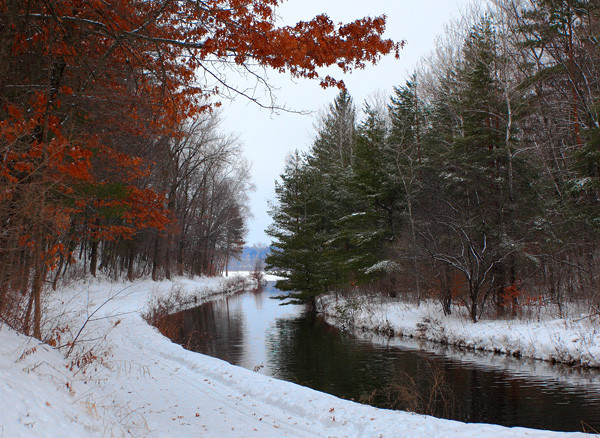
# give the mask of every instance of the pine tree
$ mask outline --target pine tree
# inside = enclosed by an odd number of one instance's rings
[[[350,237],[346,231],[345,219],[353,214],[357,209],[358,200],[352,186],[352,165],[355,159],[354,150],[356,131],[356,111],[352,98],[346,90],[342,90],[335,99],[319,122],[317,135],[308,157],[308,164],[314,177],[315,199],[319,202],[320,209],[316,214],[321,225],[321,231],[327,236],[321,255],[321,262],[329,273],[326,280],[329,290],[345,289],[353,279],[353,265],[354,255]]]
[[[355,109],[349,94],[344,90],[336,98],[320,122],[316,139],[309,153],[304,158],[297,154],[288,164],[280,182],[276,187],[277,203],[271,211],[273,223],[266,232],[275,239],[273,252],[266,260],[268,267],[274,267],[286,279],[277,283],[278,288],[285,291],[292,291],[291,298],[312,301],[316,295],[347,286],[351,275],[349,267],[350,249],[348,238],[341,227],[339,221],[354,211],[355,197],[350,188],[355,122]]]
[[[366,119],[358,126],[355,150],[356,159],[353,166],[356,197],[361,200],[360,208],[347,222],[353,235],[351,240],[356,251],[354,271],[367,278],[393,273],[397,268],[394,252],[394,246],[398,231],[402,224],[405,207],[405,190],[398,174],[398,159],[397,152],[388,142],[389,131],[385,118],[385,114],[367,105],[365,109]]]
[[[267,230],[267,234],[274,239],[271,246],[271,251],[265,260],[266,267],[284,279],[276,282],[277,289],[292,292],[285,298],[290,298],[294,301],[308,301],[314,303],[314,297],[326,291],[325,270],[322,260],[322,253],[326,237],[319,219],[320,205],[314,194],[314,174],[306,163],[306,159],[297,152],[289,159],[281,178],[281,182],[276,183],[275,189],[277,202],[269,212],[274,222]]]
[[[445,238],[433,242],[433,258],[449,265],[463,274],[469,287],[467,293],[471,320],[476,321],[479,316],[480,306],[486,299],[491,288],[483,288],[491,280],[494,268],[502,263],[514,250],[506,227],[509,198],[508,194],[507,152],[504,146],[504,137],[506,120],[501,89],[497,80],[498,57],[495,32],[488,18],[473,27],[464,44],[462,61],[454,74],[455,81],[451,88],[440,90],[440,105],[437,111],[438,121],[450,123],[448,127],[440,129],[441,140],[449,145],[438,160],[440,195],[443,200],[436,219]]]
[[[424,131],[426,132],[426,118],[427,114],[424,104],[419,97],[417,76],[415,72],[404,86],[395,88],[388,107],[391,123],[391,127],[388,140],[389,147],[393,152],[396,169],[397,180],[401,183],[405,198],[405,213],[410,244],[404,246],[404,254],[400,254],[401,257],[411,261],[410,271],[413,279],[418,304],[422,297],[419,263],[422,258],[417,236],[418,232],[418,207],[419,199],[422,195],[425,164],[422,147],[422,139]]]

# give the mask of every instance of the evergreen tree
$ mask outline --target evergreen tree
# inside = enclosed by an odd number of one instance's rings
[[[358,210],[346,222],[352,235],[350,240],[353,244],[356,254],[353,258],[355,262],[353,270],[369,279],[379,275],[393,273],[397,268],[394,252],[394,245],[398,231],[401,225],[404,211],[405,190],[398,176],[398,158],[395,151],[388,143],[388,127],[384,119],[385,115],[366,105],[365,111],[366,119],[358,126],[355,149],[355,161],[353,167],[356,196],[361,202]]]
[[[275,190],[277,202],[270,212],[274,223],[267,230],[267,234],[274,239],[271,246],[271,251],[265,260],[266,267],[284,279],[276,282],[277,289],[291,292],[288,298],[295,300],[314,302],[314,297],[327,291],[326,277],[328,272],[322,261],[324,242],[327,237],[320,222],[321,208],[319,200],[315,196],[315,175],[307,165],[305,159],[297,152],[289,159],[281,178],[281,183],[277,182]]]
[[[343,90],[320,121],[318,134],[309,153],[303,158],[297,154],[288,164],[280,182],[276,187],[277,204],[271,212],[273,224],[266,232],[275,239],[273,252],[266,260],[268,266],[273,267],[286,279],[277,283],[277,287],[285,291],[293,291],[290,297],[303,300],[313,301],[316,295],[347,286],[351,276],[350,247],[348,237],[341,226],[342,219],[354,211],[356,202],[350,183],[356,112],[350,95]]]
[[[425,290],[439,290],[445,313],[450,313],[452,300],[464,302],[474,322],[495,302],[497,314],[518,308],[519,295],[528,290],[546,290],[561,308],[561,294],[575,297],[575,292],[586,291],[592,300],[597,287],[597,233],[599,229],[600,158],[600,46],[596,39],[600,18],[600,5],[576,0],[533,0],[516,9],[514,0],[497,0],[504,15],[480,17],[469,29],[460,46],[454,38],[446,50],[438,50],[439,63],[418,77],[414,75],[402,86],[396,88],[386,111],[366,105],[362,121],[356,122],[356,112],[347,91],[340,93],[320,121],[312,149],[285,172],[276,190],[280,205],[273,210],[274,225],[269,229],[277,247],[270,260],[285,278],[279,288],[296,291],[292,297],[308,300],[321,293],[351,289],[354,284],[367,283],[382,291],[414,290],[419,303]]]
[[[320,121],[317,136],[308,156],[308,164],[314,177],[315,198],[319,204],[320,208],[315,219],[320,222],[322,232],[327,236],[320,261],[329,273],[327,282],[329,290],[345,289],[353,279],[354,257],[353,247],[346,229],[345,220],[357,210],[359,201],[352,187],[352,164],[355,160],[354,149],[356,130],[356,111],[352,98],[346,90],[342,90],[329,107],[327,112]]]
[[[409,244],[400,245],[399,257],[410,261],[410,268],[405,270],[411,273],[413,284],[417,297],[417,303],[420,303],[422,297],[420,263],[423,259],[418,242],[418,206],[422,203],[421,199],[424,179],[424,172],[426,161],[423,156],[422,143],[423,134],[426,130],[426,120],[427,114],[424,104],[419,97],[417,77],[415,72],[404,86],[395,88],[388,107],[391,123],[391,127],[387,143],[392,155],[395,166],[395,178],[402,186],[405,198],[404,212],[406,217],[406,226]]]
[[[462,61],[456,73],[457,82],[449,97],[441,91],[441,106],[438,113],[442,120],[452,122],[455,127],[440,130],[441,135],[445,133],[449,147],[441,156],[439,175],[443,208],[439,208],[437,221],[446,237],[440,241],[436,239],[432,252],[435,259],[448,264],[462,273],[468,286],[468,301],[471,318],[476,321],[479,316],[480,308],[492,288],[483,286],[492,278],[494,268],[503,262],[514,250],[507,235],[508,188],[507,155],[504,140],[506,117],[496,70],[498,62],[495,33],[489,20],[484,19],[472,29],[464,44]]]

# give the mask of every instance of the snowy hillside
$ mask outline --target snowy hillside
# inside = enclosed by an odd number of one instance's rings
[[[79,333],[77,346],[65,360],[66,345],[61,351],[19,334],[4,326],[0,331],[0,436],[10,437],[119,436],[205,436],[308,437],[313,436],[360,437],[524,437],[583,436],[487,425],[471,425],[414,414],[378,409],[344,400],[290,383],[276,380],[229,364],[217,359],[188,351],[172,343],[144,321],[141,315],[152,301],[178,291],[180,301],[197,302],[223,287],[227,279],[179,279],[175,281],[124,283],[94,281],[76,284],[49,297],[49,316],[45,325],[46,331],[54,333],[51,343],[60,346]]]

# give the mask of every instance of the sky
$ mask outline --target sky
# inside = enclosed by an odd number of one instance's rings
[[[293,80],[288,75],[268,72],[268,81],[276,90],[277,103],[297,112],[273,111],[261,107],[241,97],[223,101],[223,130],[237,135],[252,166],[251,173],[256,189],[250,196],[250,207],[253,216],[249,222],[249,232],[246,239],[248,245],[259,243],[270,244],[270,238],[263,232],[271,222],[268,212],[268,202],[275,200],[275,182],[283,171],[286,157],[295,150],[309,150],[315,135],[314,125],[319,112],[331,103],[340,90],[334,89],[322,90],[317,81]],[[406,44],[398,60],[391,55],[382,59],[376,66],[368,65],[365,69],[346,75],[333,69],[334,77],[343,79],[359,110],[365,100],[377,94],[390,97],[394,87],[403,85],[421,59],[433,49],[436,36],[441,35],[445,25],[462,12],[472,0],[288,0],[279,8],[278,12],[284,24],[292,24],[300,20],[307,20],[321,13],[325,13],[335,22],[346,22],[366,16],[386,15],[388,19],[385,37],[397,41],[404,40]],[[266,104],[269,100],[258,90],[258,94]]]

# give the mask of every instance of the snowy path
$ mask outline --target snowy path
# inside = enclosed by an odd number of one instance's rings
[[[150,295],[165,294],[174,286],[170,283],[141,282],[127,287],[126,293],[114,291],[124,290],[124,286],[101,283],[74,286],[54,295],[54,308],[74,327],[81,324],[86,313],[81,306],[96,309],[102,305],[82,334],[82,346],[97,346],[93,351],[100,358],[88,367],[85,376],[76,367],[72,372],[66,369],[67,363],[57,351],[42,345],[22,359],[18,360],[24,351],[40,343],[4,328],[0,332],[0,437],[127,436],[160,437],[316,437],[524,437],[585,436],[581,434],[565,434],[489,425],[473,425],[402,412],[383,410],[347,401],[294,384],[273,379],[214,358],[187,351],[165,338],[141,318],[140,311],[146,308]],[[216,280],[179,281],[186,293],[204,295],[219,284]]]

